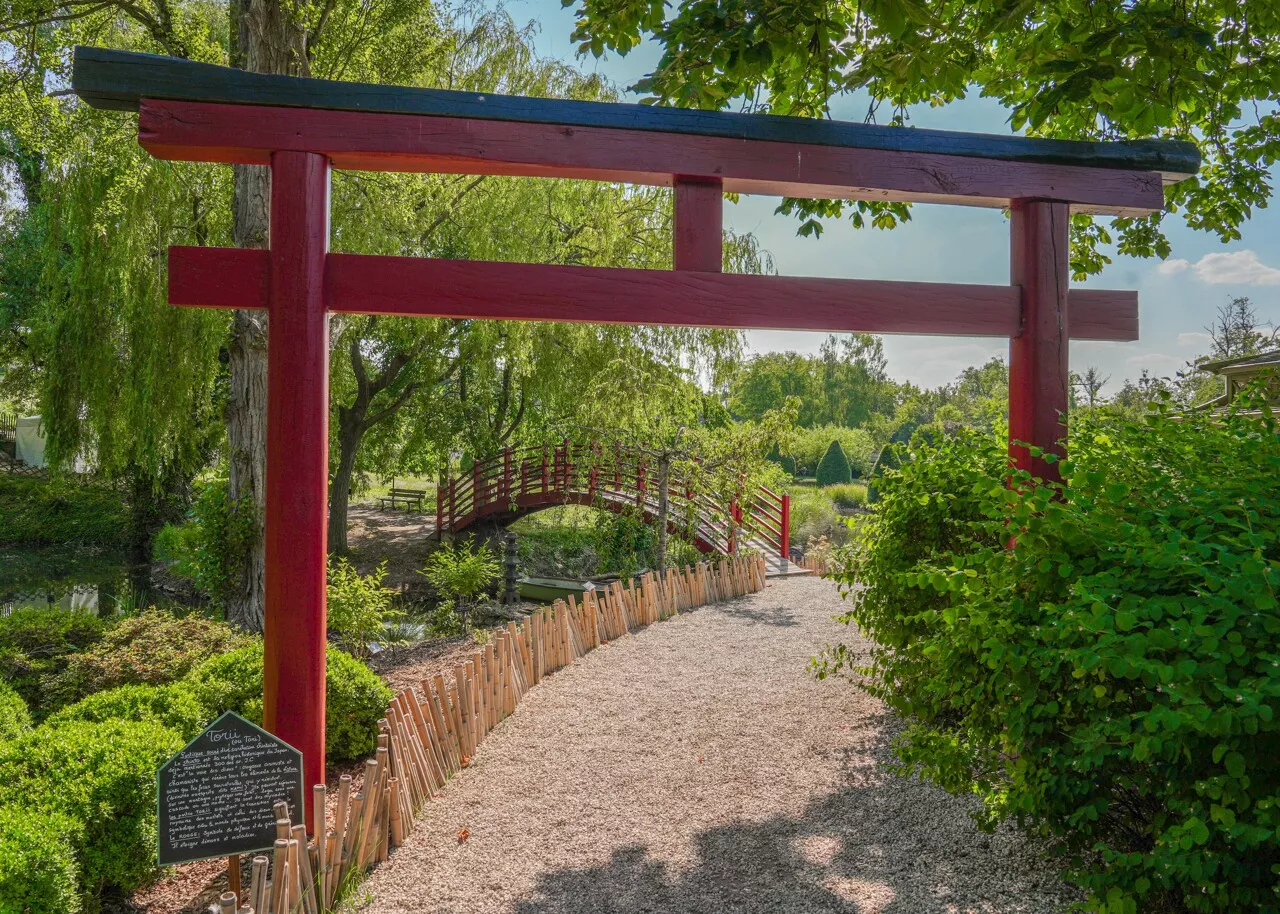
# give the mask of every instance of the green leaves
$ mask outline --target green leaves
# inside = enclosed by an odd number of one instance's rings
[[[810,1],[762,4],[741,0],[703,0],[669,5],[645,0],[574,0],[580,49],[598,55],[609,49],[625,54],[649,37],[665,48],[656,68],[636,86],[661,104],[721,109],[748,100],[757,109],[774,113],[826,118],[833,96],[862,90],[871,96],[871,110],[891,111],[890,122],[904,123],[913,104],[939,105],[963,97],[972,87],[1009,109],[1012,131],[1078,140],[1178,137],[1199,143],[1206,160],[1201,179],[1168,187],[1169,211],[1182,211],[1188,224],[1231,241],[1256,207],[1265,206],[1271,192],[1271,171],[1280,152],[1280,125],[1272,112],[1280,95],[1280,19],[1265,2],[1242,17],[1239,0],[1208,0],[1194,5],[1108,0],[1083,5],[1073,0],[1037,3],[1026,0],[881,0],[836,4]],[[822,205],[783,207],[802,216],[800,235],[817,237],[824,218],[847,216],[855,226],[891,227],[903,218],[903,207]],[[1071,265],[1077,278],[1099,272],[1109,261],[1107,233],[1088,216],[1074,217]],[[1120,251],[1138,256],[1167,256],[1168,245],[1157,218],[1115,221]]]
[[[903,765],[955,793],[979,795],[986,823],[1012,818],[1054,842],[1071,876],[1088,891],[1093,911],[1249,911],[1274,908],[1280,877],[1271,864],[1280,848],[1280,734],[1274,709],[1280,698],[1280,618],[1275,599],[1280,551],[1280,491],[1273,479],[1280,462],[1280,427],[1270,417],[1170,415],[1166,408],[1143,420],[1090,412],[1073,421],[1068,483],[1051,487],[1020,476],[1010,486],[1002,441],[969,433],[915,442],[897,469],[877,480],[881,500],[838,579],[862,587],[846,618],[876,641],[863,686],[910,722],[898,751]]]

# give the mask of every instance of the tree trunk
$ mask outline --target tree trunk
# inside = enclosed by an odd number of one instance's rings
[[[338,465],[330,484],[330,498],[328,528],[328,541],[331,552],[344,555],[348,552],[347,528],[348,524],[348,506],[357,452],[364,433],[363,414],[356,416],[354,410],[344,409],[339,410],[339,458]]]
[[[242,310],[234,312],[230,347],[230,394],[228,410],[229,498],[232,505],[252,504],[254,512],[254,536],[241,561],[238,580],[231,586],[226,608],[227,621],[250,631],[261,632],[264,626],[265,559],[263,529],[265,510],[267,370],[267,315],[261,312]],[[269,168],[260,166],[235,166],[234,236],[237,247],[265,248],[268,242],[270,178]]]
[[[658,502],[656,522],[657,527],[656,548],[655,553],[656,571],[662,571],[666,566],[666,556],[668,541],[669,489],[670,482],[671,458],[665,455],[659,458],[658,467]]]
[[[247,502],[255,508],[255,535],[242,560],[239,580],[235,583],[225,611],[228,621],[251,631],[263,631],[265,562],[263,527],[265,508],[267,371],[267,314],[254,311],[236,311],[233,317],[230,350],[230,401],[228,409],[229,495],[234,505]],[[303,36],[278,0],[234,0],[231,6],[232,64],[259,73],[294,75],[306,69]],[[266,166],[234,166],[233,237],[237,247],[266,248],[269,242],[270,171]]]

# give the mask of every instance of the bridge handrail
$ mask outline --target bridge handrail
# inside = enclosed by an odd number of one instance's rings
[[[615,505],[630,502],[650,516],[657,516],[657,499],[650,460],[642,449],[565,441],[558,445],[526,445],[501,451],[473,465],[468,472],[444,481],[437,498],[437,531],[461,529],[483,514],[501,510],[498,505],[515,505],[521,499],[558,496],[566,502],[572,497],[600,498]],[[682,518],[691,522],[697,535],[711,549],[726,553],[735,551],[739,541],[753,539],[768,547],[770,552],[787,556],[789,536],[789,497],[760,486],[724,507],[705,494],[697,491],[685,474],[673,473],[668,483],[669,516],[675,526]]]

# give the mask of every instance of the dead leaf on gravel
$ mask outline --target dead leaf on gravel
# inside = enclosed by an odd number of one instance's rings
[[[470,837],[470,831],[466,828],[462,828],[458,834],[458,843],[461,844],[465,843]]]

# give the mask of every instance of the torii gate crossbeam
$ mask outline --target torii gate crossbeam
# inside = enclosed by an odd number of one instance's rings
[[[178,305],[269,310],[264,718],[266,727],[302,751],[309,782],[324,782],[328,370],[328,317],[331,312],[1009,337],[1011,455],[1016,463],[1048,478],[1055,469],[1013,442],[1059,451],[1068,400],[1068,339],[1136,340],[1136,293],[1068,289],[1068,222],[1072,212],[1140,217],[1163,209],[1165,186],[1197,172],[1200,158],[1193,144],[1178,142],[1078,143],[765,116],[365,85],[256,74],[170,58],[77,47],[73,81],[76,94],[93,106],[138,111],[140,143],[165,159],[268,165],[272,171],[270,250],[174,248],[170,251],[170,301]],[[556,177],[672,186],[675,194],[674,271],[493,263],[329,254],[329,176],[331,168]],[[995,286],[722,275],[722,194],[753,193],[829,199],[909,201],[1011,209],[1011,284]]]

